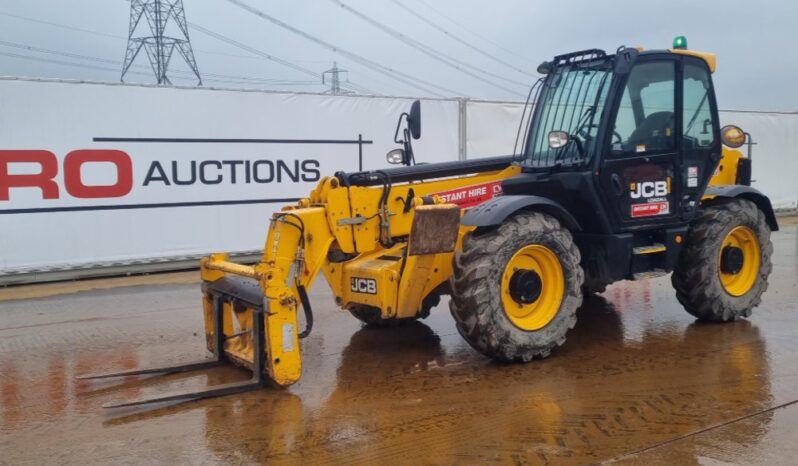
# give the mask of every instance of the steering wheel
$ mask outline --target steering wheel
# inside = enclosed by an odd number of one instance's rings
[[[594,123],[590,123],[585,125],[579,130],[577,135],[581,137],[584,140],[589,140],[593,138],[590,134],[589,129],[594,128],[598,128],[599,124]],[[619,140],[612,142],[615,143],[621,143],[623,140],[622,136],[615,130],[613,130],[613,136]]]

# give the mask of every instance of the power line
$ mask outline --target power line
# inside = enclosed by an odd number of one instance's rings
[[[450,94],[461,95],[463,94],[452,90],[412,76],[402,72],[380,64],[364,57],[348,51],[314,36],[290,25],[253,7],[239,0],[226,0],[230,3],[261,18],[330,50],[377,71],[393,79],[413,87],[427,93],[440,97],[445,96],[428,88],[434,88]]]
[[[494,55],[474,45],[462,38],[447,30],[435,22],[425,16],[418,13],[414,10],[404,4],[399,0],[390,0],[396,5],[410,14],[444,34],[452,39],[465,46],[498,63],[503,65],[528,77],[531,77],[528,71],[519,68],[498,58]]]
[[[267,53],[244,44],[228,37],[205,28],[195,23],[188,23],[191,28],[225,43],[259,56],[263,58],[280,64],[284,66],[314,77],[320,80],[322,75],[311,70],[286,60],[271,55]],[[364,87],[350,83],[341,84],[344,86],[370,94],[376,94]]]
[[[5,16],[16,19],[45,25],[62,29],[75,31],[102,37],[114,38],[121,40],[127,40],[127,38],[123,36],[105,33],[100,31],[78,28],[62,24],[8,13],[0,12],[0,16]],[[262,57],[248,55],[232,54],[223,52],[194,49],[196,52],[200,52],[206,54],[248,59],[261,60]],[[325,61],[319,60],[315,63],[328,63]]]
[[[315,77],[321,78],[321,75],[308,69],[288,61],[251,47],[228,37],[203,27],[193,22],[189,22],[189,27],[218,40],[229,44],[259,56],[262,58],[275,62],[287,67]]]
[[[0,12],[0,16],[4,16],[27,21],[46,25],[59,28],[101,36],[123,40],[127,39],[122,36],[116,35],[95,31],[74,27],[57,23],[36,19],[19,15],[4,12]]]
[[[118,69],[85,64],[81,63],[77,63],[58,60],[13,53],[9,52],[0,52],[0,55],[10,57],[29,60],[42,62],[62,65],[90,69],[113,72],[118,74]],[[131,73],[140,74],[146,74],[146,73],[135,71],[131,71]]]
[[[344,50],[310,35],[281,21],[243,3],[234,1],[228,0],[235,5],[251,13],[275,24],[333,51],[346,56],[362,64],[368,68],[374,70],[402,83],[436,96],[443,97],[443,95],[417,84],[413,80],[426,83],[419,79],[414,78],[399,71],[388,68],[365,58]],[[429,86],[441,89],[446,92],[457,93],[454,91],[431,83],[427,83]]]
[[[231,44],[252,54],[248,56],[218,52],[213,52],[197,49],[197,52],[235,57],[261,60],[265,59],[275,61],[316,78],[314,81],[287,80],[234,76],[209,73],[204,73],[205,76],[211,77],[214,82],[227,82],[232,83],[248,81],[255,81],[278,85],[316,85],[323,75],[299,66],[294,67],[292,63],[285,61],[244,45],[192,23],[188,23],[191,28],[212,36],[217,39]],[[97,36],[126,40],[123,36],[109,34],[93,30],[78,28],[62,24],[4,12],[0,12],[0,16],[5,16],[16,19],[68,30],[76,31]],[[66,52],[40,48],[24,44],[0,41],[2,45],[39,52],[121,66],[122,62]],[[368,88],[349,82],[340,85],[365,94],[379,95]],[[80,64],[60,62],[56,64],[79,67]],[[193,74],[189,71],[172,70],[173,73],[186,74]],[[132,66],[141,69],[145,67],[139,65]],[[146,75],[146,73],[134,73],[138,75]],[[23,58],[27,56],[20,56],[16,58]],[[103,72],[109,69],[102,68]]]
[[[473,30],[459,22],[458,22],[451,18],[449,14],[445,13],[434,7],[424,0],[415,0],[436,13],[441,17],[486,42],[510,54],[527,61],[532,61],[527,57],[525,57],[497,43]]]
[[[254,56],[248,56],[209,51],[196,48],[196,52],[241,58],[260,59],[264,59],[279,63],[285,66],[321,80],[321,74],[287,61],[250,47],[204,28],[196,24],[188,22],[190,27],[210,36],[253,54]],[[80,32],[97,36],[117,39],[126,41],[126,37],[102,32],[98,31],[74,27],[67,25],[14,14],[5,12],[0,12],[0,16],[5,16],[16,19],[46,25],[52,27]],[[356,84],[353,82],[341,83],[341,86],[354,90],[362,94],[380,95],[380,94],[361,85]],[[440,94],[424,89],[424,92],[428,92],[433,95],[441,96]],[[455,94],[459,93],[446,89],[443,90]],[[384,75],[384,70],[376,70]],[[322,63],[322,61],[314,61],[318,63]],[[208,73],[203,74],[210,76]],[[175,71],[185,73],[187,72]],[[405,84],[409,84],[402,81]]]
[[[439,61],[475,79],[499,89],[518,96],[524,96],[520,92],[500,85],[491,80],[477,74],[464,68],[465,67],[473,69],[480,73],[490,76],[496,79],[500,79],[525,88],[527,84],[512,80],[500,75],[479,68],[436,50],[407,36],[385,24],[378,21],[351,7],[339,0],[329,0],[333,3],[337,5],[380,30],[396,38],[411,47],[434,59]]]
[[[243,79],[222,79],[210,77],[204,78],[211,75],[204,73],[203,72],[204,80],[210,82],[230,84],[261,86],[262,87],[266,86],[272,90],[274,86],[317,86],[319,82],[313,81],[274,80],[268,81],[259,81],[245,78]],[[187,72],[182,76],[178,76],[177,79],[191,79],[191,76],[185,76],[191,72]]]
[[[114,60],[100,58],[60,51],[57,51],[28,45],[5,41],[0,41],[0,45],[10,47],[32,51],[62,56],[71,58],[75,58],[110,64],[119,65],[121,64],[121,62]]]
[[[118,68],[111,68],[59,60],[45,58],[6,52],[0,52],[0,56],[4,56],[21,59],[65,66],[104,71],[112,73],[118,73]],[[210,78],[205,80],[209,82],[244,84],[254,84],[250,82]],[[145,76],[150,76],[151,73],[141,71],[131,70],[129,74]],[[299,82],[295,83],[291,82],[287,82],[283,85],[316,85],[316,82],[307,83]],[[177,79],[190,79],[190,76],[178,76]],[[193,75],[191,72],[185,72],[187,73]]]
[[[85,60],[115,65],[122,65],[120,61],[102,58],[43,48],[19,43],[4,41],[0,41],[0,45],[42,53],[51,54],[60,56]],[[244,81],[256,81],[285,83],[286,82],[306,84],[317,84],[317,81],[298,81],[281,79],[259,78],[210,73],[206,73],[207,76]],[[179,70],[174,70],[175,73],[190,74],[194,74],[189,71]],[[142,65],[132,65],[135,67],[141,69],[146,67]]]
[[[0,41],[0,45],[34,52],[47,54],[113,65],[117,67],[123,65],[120,61],[102,58],[49,49],[11,42],[5,41]],[[299,81],[291,80],[247,77],[230,75],[210,73],[204,74],[211,78],[216,78],[211,81],[219,82],[261,84],[290,85],[317,85],[318,81]],[[193,75],[191,71],[177,70],[172,70],[173,73],[188,75]],[[74,66],[79,66],[79,63],[56,61],[59,64]],[[34,60],[36,57],[12,54],[17,58],[22,58],[27,57]],[[110,70],[112,68],[94,67],[104,71]],[[139,69],[147,68],[141,65],[133,65]],[[38,61],[46,61],[46,59],[42,59]],[[148,74],[139,72],[138,74]]]

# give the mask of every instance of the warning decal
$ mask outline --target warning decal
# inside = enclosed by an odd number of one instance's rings
[[[631,207],[631,217],[634,218],[650,216],[664,215],[669,214],[669,202],[664,201],[662,202],[652,202],[640,204],[633,204]]]
[[[493,181],[440,192],[434,194],[441,197],[444,202],[458,205],[462,208],[467,208],[475,206],[493,198],[493,197],[502,193],[501,181]]]

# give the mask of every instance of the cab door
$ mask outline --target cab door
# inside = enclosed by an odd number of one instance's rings
[[[616,92],[617,102],[609,121],[599,174],[603,200],[614,220],[614,230],[621,231],[654,225],[665,225],[679,222],[681,215],[680,208],[681,190],[680,149],[677,145],[681,116],[678,94],[680,90],[677,78],[679,74],[678,57],[640,57]]]
[[[681,85],[682,107],[681,141],[683,188],[682,194],[683,218],[688,221],[695,213],[700,203],[700,199],[716,169],[721,158],[720,128],[716,103],[709,67],[705,61],[697,57],[682,56]]]

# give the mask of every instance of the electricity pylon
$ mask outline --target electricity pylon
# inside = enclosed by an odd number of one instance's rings
[[[332,68],[322,73],[322,83],[326,85],[326,77],[329,73],[330,77],[330,88],[327,92],[333,95],[349,94],[353,93],[350,91],[342,90],[340,84],[340,75],[346,73],[348,77],[348,70],[339,69],[337,66],[337,62],[334,62]]]
[[[198,80],[198,85],[202,85],[202,81],[192,49],[182,0],[131,0],[128,42],[120,80],[124,81],[125,75],[143,48],[148,58],[158,84],[171,84],[167,74],[168,69],[173,53],[177,50],[195,74]],[[164,35],[171,18],[181,33],[182,37],[171,37]],[[135,36],[136,30],[144,17],[149,28],[149,35]]]

